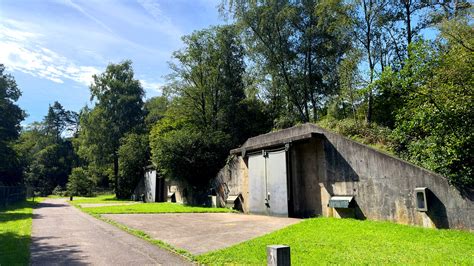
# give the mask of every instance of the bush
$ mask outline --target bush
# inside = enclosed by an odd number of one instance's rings
[[[95,185],[93,181],[89,176],[87,171],[81,167],[76,167],[78,168],[73,168],[67,184],[67,191],[68,195],[73,196],[92,196],[94,191]]]
[[[377,125],[374,123],[368,124],[364,121],[358,121],[351,118],[347,118],[342,120],[337,120],[330,117],[326,117],[317,124],[322,127],[323,127],[347,137],[362,143],[393,154],[393,148],[394,144],[393,140],[391,136],[392,131],[388,128],[381,126]]]
[[[59,185],[55,187],[52,192],[53,196],[54,195],[63,197],[66,196],[67,192],[64,188]]]
[[[157,134],[158,130],[153,130],[150,138],[150,142],[152,151],[152,160],[158,167],[161,173],[167,178],[185,182],[196,187],[205,188],[209,185],[209,181],[214,178],[219,170],[225,163],[231,143],[229,136],[221,131],[214,131],[202,132],[186,128],[173,130],[162,134]]]

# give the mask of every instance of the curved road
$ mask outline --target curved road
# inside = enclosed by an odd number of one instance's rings
[[[65,199],[45,199],[33,212],[33,219],[31,251],[31,265],[82,265],[86,264],[101,265],[188,265],[191,263],[180,256],[160,248],[125,232],[109,224],[94,218],[69,205]]]

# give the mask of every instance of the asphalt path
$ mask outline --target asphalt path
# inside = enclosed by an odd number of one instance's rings
[[[32,244],[30,248],[32,265],[190,265],[189,261],[178,255],[153,245],[139,238],[129,234],[107,223],[86,214],[68,204],[65,199],[46,199],[33,210]]]

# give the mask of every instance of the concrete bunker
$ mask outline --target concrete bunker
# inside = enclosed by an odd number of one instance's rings
[[[145,174],[140,180],[136,187],[132,196],[133,200],[148,202],[171,202],[184,203],[183,190],[178,182],[165,180],[165,178],[159,175],[154,166],[153,165],[145,167]]]
[[[325,130],[310,123],[250,138],[240,147],[231,151],[231,160],[217,175],[214,186],[221,206],[225,206],[226,199],[233,195],[241,195],[241,210],[246,213],[305,218],[318,216],[335,217],[352,217],[360,219],[387,220],[399,223],[441,228],[473,229],[474,213],[472,197],[465,197],[455,188],[449,185],[444,177],[331,132]],[[424,188],[424,208],[420,208],[417,188]]]

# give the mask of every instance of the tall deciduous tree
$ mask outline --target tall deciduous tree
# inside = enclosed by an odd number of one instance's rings
[[[85,110],[81,119],[79,146],[78,152],[82,156],[99,167],[112,164],[112,174],[116,187],[119,171],[119,157],[118,152],[120,145],[120,139],[128,133],[143,131],[143,122],[144,116],[143,101],[144,91],[139,81],[135,79],[131,61],[125,61],[119,64],[110,64],[104,73],[93,76],[94,81],[90,88],[92,100],[96,100],[96,106],[90,111]]]
[[[0,63],[0,183],[9,184],[15,184],[21,182],[21,169],[15,152],[12,148],[12,142],[18,138],[20,129],[20,122],[25,118],[25,113],[15,103],[21,95],[13,76],[5,72],[5,66]]]
[[[224,6],[242,29],[250,52],[258,60],[254,62],[261,64],[264,75],[271,76],[271,81],[282,86],[275,86],[282,89],[287,105],[283,107],[297,114],[297,121],[305,122],[318,119],[319,113],[327,99],[337,91],[338,86],[336,69],[339,62],[351,45],[350,30],[351,21],[350,17],[349,6],[342,1],[336,0],[316,1],[228,1]]]
[[[453,39],[448,38],[446,43],[431,44],[427,42],[415,42],[410,47],[411,56],[407,59],[401,71],[387,73],[382,84],[386,86],[385,90],[398,91],[399,99],[394,134],[397,144],[397,151],[401,157],[427,168],[447,176],[452,183],[460,187],[471,189],[474,187],[473,170],[473,156],[474,136],[472,128],[474,121],[474,55],[469,46],[474,43],[474,32],[471,25],[465,21],[451,22],[441,28],[442,36],[458,36],[462,31],[464,45]]]

